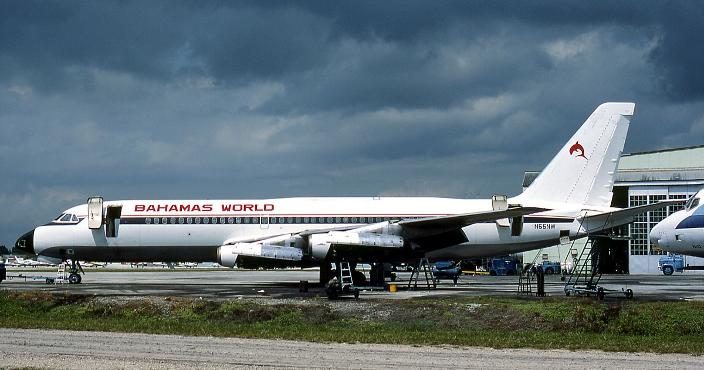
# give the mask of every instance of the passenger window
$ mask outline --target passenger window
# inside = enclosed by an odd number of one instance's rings
[[[190,217],[186,218],[186,220],[187,224],[191,224],[192,223],[192,219],[193,218]]]
[[[201,218],[199,217],[195,217],[195,219],[194,219],[196,224],[200,224],[201,222]]]
[[[260,223],[260,218],[258,217],[253,217],[251,221],[251,223],[255,224]]]
[[[160,219],[158,218],[154,218],[154,224],[159,224]]]
[[[176,219],[177,218],[173,217],[170,219],[170,223],[172,224],[176,224]]]
[[[206,224],[208,224],[210,222],[210,218],[208,217],[204,217],[203,219],[203,223]]]
[[[236,219],[235,217],[235,222],[236,224],[240,224],[241,222],[241,217],[237,217]]]
[[[229,224],[233,224],[234,222],[234,218],[230,217],[227,219],[227,223]]]
[[[182,217],[181,217],[178,219],[178,223],[181,224],[185,223],[184,222],[184,218]]]
[[[151,224],[151,219],[152,218],[148,217],[146,218],[145,219],[145,223],[147,224]]]
[[[285,222],[285,218],[281,217],[278,219],[279,223],[280,224],[284,224]]]

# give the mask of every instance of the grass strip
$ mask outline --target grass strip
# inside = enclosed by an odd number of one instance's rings
[[[397,344],[483,346],[499,348],[594,349],[613,351],[704,354],[704,304],[697,302],[654,302],[620,301],[606,303],[583,299],[522,299],[484,297],[400,300],[369,300],[332,302],[322,299],[271,301],[243,300],[217,301],[171,297],[117,298],[53,294],[42,292],[20,292],[0,291],[0,327],[132,332],[208,336],[283,339],[324,342],[392,343]]]

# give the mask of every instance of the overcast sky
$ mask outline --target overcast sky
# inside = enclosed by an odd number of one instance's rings
[[[704,7],[701,2],[481,1],[245,1],[241,2],[169,1],[20,1],[0,1],[0,244],[12,245],[17,236],[95,194],[109,199],[250,198],[309,196],[420,195],[458,197],[487,197],[495,193],[517,194],[525,170],[541,170],[596,106],[605,101],[635,101],[637,105],[625,152],[704,144]]]

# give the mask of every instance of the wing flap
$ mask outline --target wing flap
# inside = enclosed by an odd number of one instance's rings
[[[514,207],[504,210],[469,213],[456,215],[435,217],[423,219],[411,220],[404,220],[397,223],[405,228],[424,229],[438,229],[436,228],[449,229],[459,228],[476,223],[496,221],[502,219],[518,217],[549,210],[545,208],[535,207]]]

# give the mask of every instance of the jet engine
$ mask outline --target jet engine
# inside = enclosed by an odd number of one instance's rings
[[[217,260],[220,265],[231,268],[235,266],[237,261],[238,257],[248,257],[269,259],[291,261],[301,261],[303,254],[302,250],[294,247],[287,247],[275,245],[252,243],[236,243],[232,245],[223,245],[218,248],[217,256]]]
[[[370,233],[330,231],[324,234],[314,234],[309,237],[309,241],[311,249],[311,253],[314,258],[321,260],[325,259],[332,245],[361,246],[369,247],[392,248],[402,248],[404,244],[404,239],[400,236],[394,235]]]

